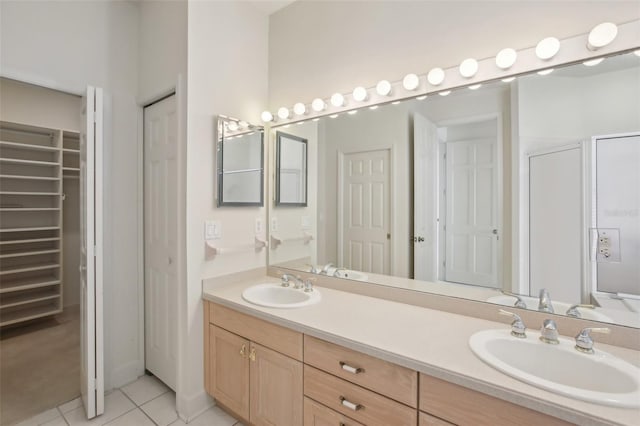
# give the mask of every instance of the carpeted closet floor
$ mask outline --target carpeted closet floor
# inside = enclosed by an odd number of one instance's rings
[[[23,326],[0,331],[0,425],[11,425],[78,397],[80,393],[80,335],[79,306],[66,308],[62,314]]]

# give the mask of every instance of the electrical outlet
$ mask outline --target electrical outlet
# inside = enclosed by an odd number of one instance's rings
[[[620,241],[620,230],[612,228],[592,228],[591,230],[592,252],[591,260],[597,262],[621,262]]]
[[[277,232],[278,230],[278,222],[277,217],[272,217],[271,220],[271,232]]]
[[[261,218],[256,218],[255,223],[255,234],[257,235],[261,235],[263,231],[263,223]]]

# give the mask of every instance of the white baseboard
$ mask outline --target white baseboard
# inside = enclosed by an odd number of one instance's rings
[[[105,383],[105,390],[121,387],[136,380],[136,379],[144,374],[144,363],[140,360],[136,360],[113,369],[110,373],[106,372],[105,377],[109,378],[108,382]]]
[[[176,409],[180,418],[187,424],[215,404],[214,400],[203,390],[195,395],[185,396],[180,394],[176,395]]]

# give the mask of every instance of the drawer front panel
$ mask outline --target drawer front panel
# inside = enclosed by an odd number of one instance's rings
[[[414,409],[354,384],[333,376],[310,366],[304,365],[304,391],[305,395],[336,411],[357,421],[370,426],[378,425],[383,426],[413,426],[417,424],[417,411]]]
[[[471,425],[478,426],[506,425],[510,424],[524,426],[534,426],[538,425],[553,426],[568,426],[570,423],[524,407],[454,384],[426,375],[420,374],[420,409],[426,412],[461,426]],[[464,406],[464,410],[459,409]]]
[[[333,410],[306,397],[304,399],[304,426],[365,426]]]
[[[304,359],[306,363],[325,371],[401,402],[412,407],[417,407],[418,395],[418,372],[364,354],[306,335],[304,335]]]
[[[420,411],[419,416],[419,426],[456,426],[446,421],[430,415]]]
[[[297,360],[302,361],[303,351],[303,334],[262,320],[233,310],[214,303],[209,303],[210,309],[210,321],[214,324],[229,331],[244,337],[252,341],[277,351]]]

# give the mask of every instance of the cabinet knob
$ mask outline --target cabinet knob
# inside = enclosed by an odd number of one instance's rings
[[[246,353],[246,346],[247,345],[243,344],[240,350],[240,352],[239,352],[242,357],[245,357]]]
[[[256,352],[255,348],[252,347],[250,351],[249,358],[251,361],[255,361],[256,359]]]

